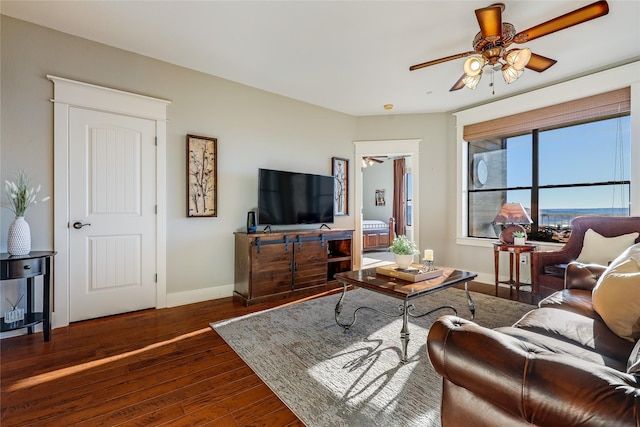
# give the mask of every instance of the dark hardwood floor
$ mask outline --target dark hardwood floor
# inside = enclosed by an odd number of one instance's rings
[[[67,327],[53,330],[51,342],[43,342],[42,333],[2,339],[0,343],[0,398],[2,426],[160,426],[302,426],[301,422],[210,327],[209,323],[292,302],[288,300],[246,307],[225,298],[200,303],[165,309],[143,311],[75,323]],[[501,289],[498,296],[532,303],[531,293]],[[495,286],[470,283],[470,290],[495,295]]]

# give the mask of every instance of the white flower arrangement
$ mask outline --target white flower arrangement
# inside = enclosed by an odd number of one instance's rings
[[[416,246],[415,242],[411,241],[405,235],[401,235],[394,238],[392,245],[390,248],[390,252],[399,255],[415,255],[419,253]]]
[[[30,205],[38,203],[36,199],[37,195],[41,188],[41,186],[33,187],[30,188],[30,181],[27,175],[23,170],[19,170],[16,174],[16,179],[13,181],[5,180],[5,193],[6,193],[10,203],[9,209],[14,213],[16,217],[24,217],[26,210]],[[41,199],[40,202],[43,202],[51,198],[48,196]]]

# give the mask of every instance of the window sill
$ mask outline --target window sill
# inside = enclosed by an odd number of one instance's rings
[[[491,248],[494,242],[498,241],[498,239],[475,238],[469,237],[459,237],[455,240],[457,244],[463,246],[469,246]],[[543,242],[531,241],[531,243],[535,243],[544,250],[547,246],[551,250],[556,250],[559,248],[563,247],[566,243]]]

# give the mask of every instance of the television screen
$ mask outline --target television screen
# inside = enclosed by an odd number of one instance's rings
[[[323,224],[333,222],[334,176],[328,176],[264,169],[259,169],[258,222],[263,225]]]

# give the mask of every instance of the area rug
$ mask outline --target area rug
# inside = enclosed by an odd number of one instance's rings
[[[438,316],[452,312],[449,308],[421,318],[410,318],[410,338],[407,363],[400,364],[401,351],[400,342],[401,318],[390,318],[368,310],[359,310],[356,324],[346,333],[335,322],[334,309],[340,295],[336,294],[210,324],[222,337],[293,412],[308,426],[439,426],[441,379],[431,366],[426,349],[426,340],[429,327]],[[476,293],[471,293],[477,307],[475,322],[491,328],[513,324],[533,306]],[[343,323],[351,319],[353,311],[360,306],[371,306],[390,313],[398,312],[399,300],[362,289],[355,289],[346,294],[340,319]],[[461,317],[470,318],[464,291],[451,288],[415,301],[416,312],[421,313],[443,305],[453,305]]]

